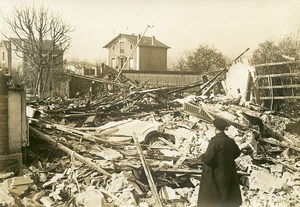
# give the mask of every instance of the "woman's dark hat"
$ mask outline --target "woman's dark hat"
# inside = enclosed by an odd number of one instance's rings
[[[212,120],[214,121],[212,122],[215,127],[220,130],[225,130],[225,128],[229,126],[224,120],[220,119],[214,119],[216,120]]]

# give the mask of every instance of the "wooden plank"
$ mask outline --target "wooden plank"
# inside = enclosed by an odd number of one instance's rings
[[[96,113],[78,113],[76,114],[67,114],[62,117],[66,117],[65,118],[80,117],[91,116],[96,115]]]
[[[156,201],[156,205],[160,207],[164,207],[163,206],[158,193],[157,190],[156,186],[152,177],[149,166],[148,166],[144,155],[140,144],[137,137],[135,133],[133,133],[133,139],[135,143],[137,150],[137,151],[139,155],[148,181],[152,194],[154,197]]]
[[[269,66],[275,66],[282,65],[295,64],[299,64],[300,62],[300,60],[295,60],[297,61],[292,61],[278,62],[270,63],[260,64],[254,65],[255,68],[259,68]]]
[[[276,96],[272,97],[261,97],[258,99],[263,100],[269,100],[274,99],[278,100],[291,99],[300,99],[300,96]]]
[[[300,148],[293,146],[292,146],[288,144],[283,143],[285,142],[280,142],[276,140],[270,140],[261,138],[257,141],[259,141],[270,144],[279,146],[287,148],[289,148],[298,152],[300,152]]]
[[[272,89],[270,88],[274,89],[287,88],[300,88],[300,85],[276,85],[274,86],[259,86],[258,89]]]
[[[92,81],[103,83],[114,85],[121,86],[126,86],[126,84],[119,83],[114,81],[105,80],[100,78],[85,76],[86,75],[81,75],[73,73],[64,73],[67,75],[79,78],[86,79]]]
[[[185,154],[183,154],[182,157],[180,157],[174,165],[174,166],[172,167],[177,168],[181,165],[182,165],[185,160],[187,157],[187,155]]]
[[[276,164],[280,164],[287,168],[297,172],[300,172],[300,169],[291,165],[287,164],[283,162],[273,158],[269,158],[270,160]]]
[[[201,94],[203,95],[207,95],[209,91],[210,92],[213,88],[219,81],[214,81],[214,83],[213,81],[209,87],[208,85],[208,88]]]
[[[275,74],[261,75],[260,75],[255,76],[259,79],[273,77],[285,77],[296,76],[300,76],[300,72],[296,72],[298,73],[287,73]]]
[[[201,174],[202,172],[202,170],[194,169],[183,169],[175,168],[171,168],[165,169],[161,168],[154,171],[157,172],[166,172],[175,173],[190,174]],[[237,171],[237,174],[242,175],[250,175],[250,173],[248,173],[241,171]]]
[[[55,128],[61,131],[68,133],[68,134],[77,135],[81,136],[81,138],[94,142],[100,142],[104,144],[106,144],[110,146],[118,146],[121,144],[114,142],[110,141],[93,135],[89,133],[84,132],[79,130],[62,125],[58,124],[52,124]]]

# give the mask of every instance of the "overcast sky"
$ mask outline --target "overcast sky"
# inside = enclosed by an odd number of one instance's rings
[[[71,35],[73,38],[72,45],[65,58],[75,58],[94,62],[99,59],[106,61],[107,51],[102,47],[120,33],[134,34],[143,33],[148,25],[153,25],[153,28],[148,29],[146,36],[154,36],[159,40],[171,47],[168,52],[168,58],[172,61],[181,56],[185,51],[197,48],[200,44],[205,43],[218,49],[232,59],[249,47],[248,55],[257,48],[258,44],[268,39],[278,40],[287,35],[296,34],[300,29],[300,0],[45,0],[45,5],[55,12],[60,13],[65,20],[77,29]],[[13,4],[18,4],[25,1],[17,0],[0,0],[0,7],[2,11],[6,13],[10,11]]]

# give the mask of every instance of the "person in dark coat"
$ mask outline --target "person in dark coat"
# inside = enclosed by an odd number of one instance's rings
[[[242,203],[241,193],[239,185],[239,180],[236,169],[235,160],[239,156],[241,152],[239,148],[233,139],[229,138],[224,132],[227,126],[228,126],[226,122],[220,119],[214,119],[213,124],[216,128],[216,134],[211,140],[209,144],[205,153],[200,156],[200,158],[203,163],[202,169],[202,173],[198,198],[198,207],[239,207]]]

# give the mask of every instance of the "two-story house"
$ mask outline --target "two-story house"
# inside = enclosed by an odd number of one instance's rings
[[[2,40],[0,43],[0,68],[6,72],[7,73],[11,73],[13,69],[14,70],[20,72],[18,73],[23,73],[23,71],[26,67],[28,61],[28,57],[26,53],[24,51],[26,47],[28,48],[25,42],[18,38],[10,38],[7,40]],[[59,68],[63,69],[63,52],[60,48],[59,46],[55,46],[55,48],[53,51],[49,52],[52,48],[52,42],[49,40],[44,40],[43,44],[44,44],[43,54],[44,56],[49,55],[53,56],[51,58],[47,57],[45,57],[45,61],[53,60],[52,61],[52,67]]]
[[[167,51],[170,47],[159,41],[153,36],[149,37],[131,34],[120,34],[113,39],[102,48],[108,48],[107,64],[111,67],[119,70],[122,68],[125,70],[152,71],[167,71]],[[124,64],[126,66],[123,68]]]

